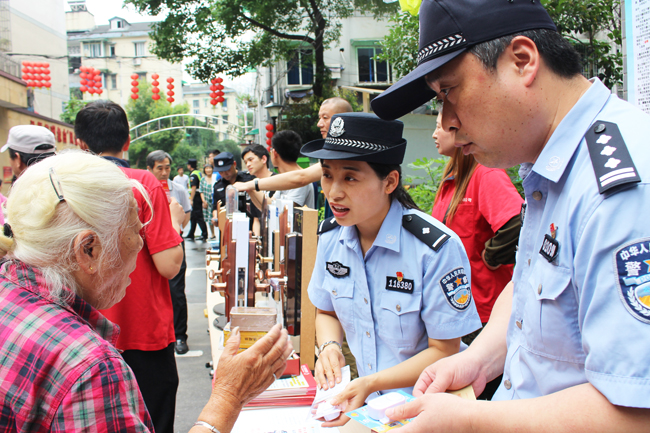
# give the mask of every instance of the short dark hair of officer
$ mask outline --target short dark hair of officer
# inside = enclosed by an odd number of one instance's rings
[[[189,159],[188,160],[187,165],[189,170],[196,170],[197,168],[197,160],[193,158]]]
[[[250,152],[256,155],[261,161],[263,157],[266,157],[266,165],[268,169],[270,162],[270,156],[268,150],[264,146],[257,144],[253,144],[246,147],[242,152],[241,158],[245,161],[245,155]]]
[[[295,163],[300,155],[300,150],[302,146],[302,141],[299,135],[295,131],[287,130],[276,132],[271,140],[272,142],[271,146],[282,160],[288,163]]]
[[[76,116],[74,129],[77,138],[86,143],[90,151],[96,154],[121,152],[126,144],[130,141],[129,132],[129,126],[126,114],[122,107],[112,101],[102,100],[98,100],[90,103],[80,110]]]

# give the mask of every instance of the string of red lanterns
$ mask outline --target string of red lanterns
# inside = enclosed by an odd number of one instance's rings
[[[166,93],[168,97],[166,99],[170,104],[174,102],[174,98],[173,97],[175,93],[174,94],[173,88],[174,90],[174,84],[173,86],[174,79],[170,77],[166,80],[169,84],[167,85],[167,89],[169,89]]]
[[[139,75],[135,73],[130,76],[131,80],[132,78],[131,85],[132,85],[131,92],[131,99],[136,100],[139,98],[139,86],[138,88],[139,82]]]
[[[88,92],[90,94],[96,94],[100,95],[103,93],[102,84],[101,71],[97,69],[91,67],[81,66],[80,69],[80,88],[79,88],[82,93]]]
[[[36,88],[36,87],[40,88],[44,87],[49,88],[51,87],[51,78],[50,74],[49,63],[45,62],[36,62],[22,61],[22,79],[26,82],[28,87]]]
[[[218,103],[222,103],[225,101],[224,96],[224,91],[223,93],[224,86],[221,84],[223,81],[222,77],[212,78],[211,81],[212,85],[210,87],[211,92],[210,95],[211,99],[210,103],[214,108]]]
[[[160,99],[162,97],[158,94],[160,93],[159,84],[161,84],[157,81],[159,77],[159,75],[155,73],[153,74],[152,75],[152,90],[151,88],[152,94],[152,99],[156,101]]]
[[[270,148],[272,144],[272,140],[271,140],[274,134],[273,130],[274,128],[272,124],[267,124],[265,128],[266,128],[267,132],[266,133],[267,141],[266,139],[267,149],[268,150],[270,151]]]

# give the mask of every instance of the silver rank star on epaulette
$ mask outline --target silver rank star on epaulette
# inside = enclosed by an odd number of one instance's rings
[[[600,194],[612,193],[641,181],[635,166],[617,124],[603,121],[596,121],[589,129],[585,135],[591,160],[596,177]]]

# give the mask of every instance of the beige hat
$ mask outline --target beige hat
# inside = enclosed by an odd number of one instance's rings
[[[53,133],[48,129],[44,127],[35,125],[19,125],[11,128],[9,134],[7,142],[0,150],[0,152],[5,152],[9,147],[15,151],[27,154],[39,154],[55,152],[55,138]]]

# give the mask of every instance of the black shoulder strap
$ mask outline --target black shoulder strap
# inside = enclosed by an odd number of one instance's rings
[[[318,233],[319,235],[326,232],[331,230],[339,226],[339,225],[335,218],[333,216],[332,218],[326,219],[321,222],[318,229]]]
[[[403,227],[436,252],[450,239],[450,235],[441,230],[416,214],[408,214],[403,216],[402,223],[403,223]]]
[[[617,124],[603,121],[596,121],[585,134],[589,152],[599,189],[599,193],[615,192],[614,188],[622,189],[627,186],[641,181],[632,159]]]

